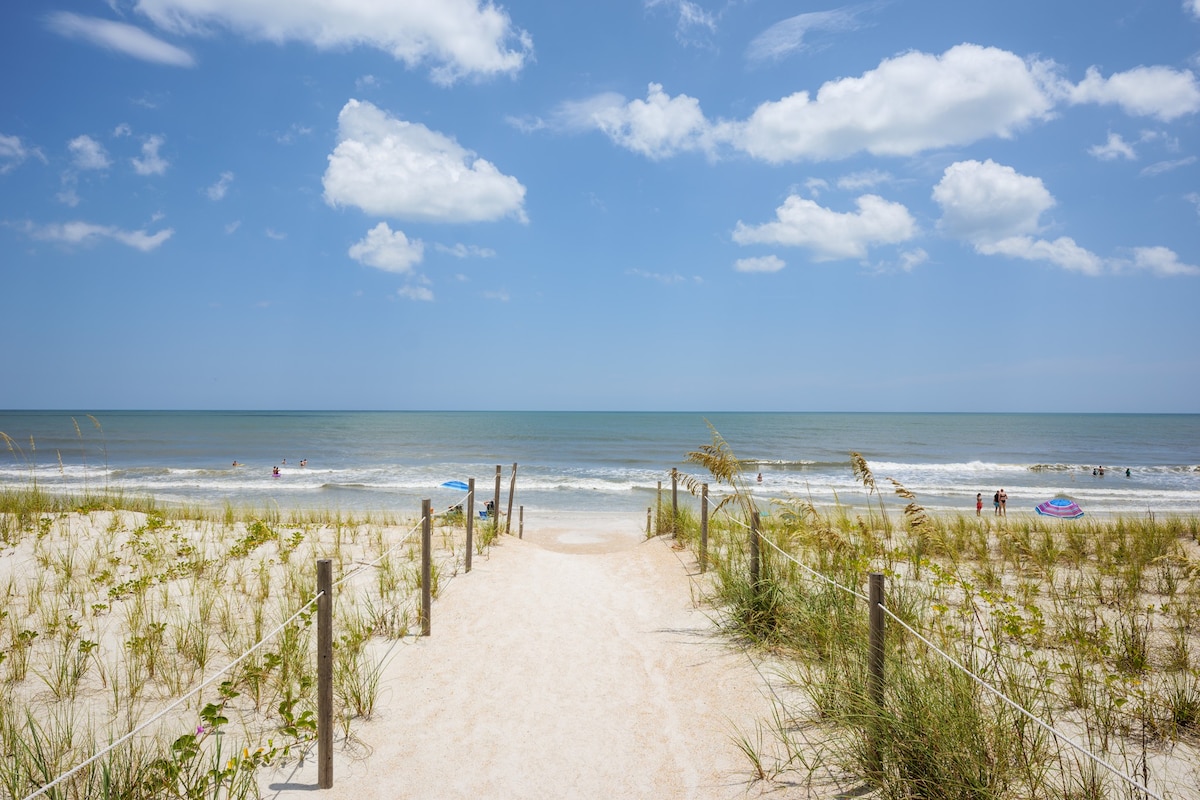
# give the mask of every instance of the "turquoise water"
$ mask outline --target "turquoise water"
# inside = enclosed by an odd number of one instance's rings
[[[1061,491],[1090,511],[1200,513],[1200,415],[765,413],[462,412],[137,412],[0,411],[0,431],[13,438],[14,449],[0,449],[0,487],[19,487],[35,479],[44,489],[77,493],[105,488],[155,496],[164,502],[416,512],[423,497],[440,504],[454,502],[457,492],[439,487],[443,481],[476,478],[480,495],[492,494],[497,464],[502,466],[506,495],[512,463],[519,463],[516,503],[529,509],[642,511],[653,503],[659,480],[668,485],[671,467],[694,473],[685,454],[711,441],[710,422],[744,461],[755,491],[763,497],[809,496],[818,503],[862,504],[863,494],[850,469],[849,452],[862,452],[882,487],[892,477],[914,492],[926,507],[972,509],[976,492],[1008,491],[1010,510],[1028,509]],[[1101,464],[1107,468],[1103,478],[1091,473]]]

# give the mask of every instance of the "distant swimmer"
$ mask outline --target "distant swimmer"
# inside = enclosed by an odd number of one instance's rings
[[[300,467],[306,467],[307,463],[307,459],[302,459],[299,463]]]
[[[237,467],[241,466],[240,462],[236,461],[235,459],[232,463],[232,467]]]
[[[1127,467],[1125,470],[1125,477],[1129,478],[1130,476],[1131,478],[1131,472],[1130,468]]]
[[[760,471],[757,475],[757,480],[758,484],[763,482],[763,476],[761,472]]]

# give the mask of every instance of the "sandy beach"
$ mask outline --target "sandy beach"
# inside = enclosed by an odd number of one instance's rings
[[[691,552],[673,549],[668,539],[644,539],[644,514],[560,514],[526,519],[523,539],[503,537],[470,573],[456,576],[433,607],[431,636],[397,644],[389,655],[382,678],[379,708],[371,720],[353,726],[349,741],[339,736],[335,749],[333,789],[319,793],[327,798],[627,798],[660,797],[708,799],[758,796],[768,785],[753,782],[750,762],[735,744],[739,734],[753,739],[758,725],[772,719],[772,692],[785,691],[773,673],[719,634],[698,600],[703,577]],[[270,798],[310,797],[318,784],[315,760],[261,775],[263,795]],[[807,790],[771,785],[770,797],[808,797]]]

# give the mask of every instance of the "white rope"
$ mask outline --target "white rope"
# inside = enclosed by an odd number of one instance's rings
[[[861,599],[869,602],[869,597],[855,590],[845,586],[833,579],[807,566],[785,551],[760,531],[755,531],[757,537],[768,544],[783,556],[814,577],[825,582],[834,587]],[[732,522],[748,530],[753,530],[750,526],[721,509],[722,513]]]
[[[758,531],[758,537],[772,547],[784,557],[814,577],[824,581],[834,587],[865,601],[869,602],[869,597],[856,590],[843,585],[831,578],[807,566],[782,549],[770,539]]]
[[[1053,736],[1127,783],[1137,790],[1156,800],[1163,800],[1163,798],[1072,740],[1044,722],[1013,700],[972,672],[958,661],[946,653],[902,620],[883,604],[879,604],[881,610],[930,648],[968,676],[974,681]],[[835,587],[851,594],[870,603],[869,597],[840,584],[831,578],[806,566],[759,531],[754,531],[759,539],[767,543],[784,557],[811,575],[822,580]],[[726,517],[736,524],[751,530],[750,526],[726,513]]]
[[[373,561],[363,563],[353,570],[344,575],[336,581],[332,583],[331,588],[335,588],[366,569],[378,566],[382,561],[399,547],[407,542],[421,525],[424,523],[425,519],[423,516],[402,538],[386,551]]]
[[[323,593],[318,593],[287,620],[282,623],[257,642],[252,647],[202,683],[167,706],[158,713],[111,744],[75,767],[23,799],[30,800],[41,795],[132,738],[137,734],[164,717],[171,711],[210,685],[216,680],[246,658],[300,616],[321,597]]]
[[[881,603],[879,607],[886,614],[936,653],[940,655],[982,687],[1049,733],[1095,763],[1126,782],[1135,789],[1157,800],[1163,800],[1162,797],[1123,773],[1035,716],[1013,700],[975,674],[956,659],[946,653],[914,629]]]

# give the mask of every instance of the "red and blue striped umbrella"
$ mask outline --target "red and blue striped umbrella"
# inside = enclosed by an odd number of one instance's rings
[[[1062,497],[1057,497],[1036,506],[1036,512],[1042,515],[1060,518],[1077,518],[1084,515],[1084,511],[1072,500]]]

